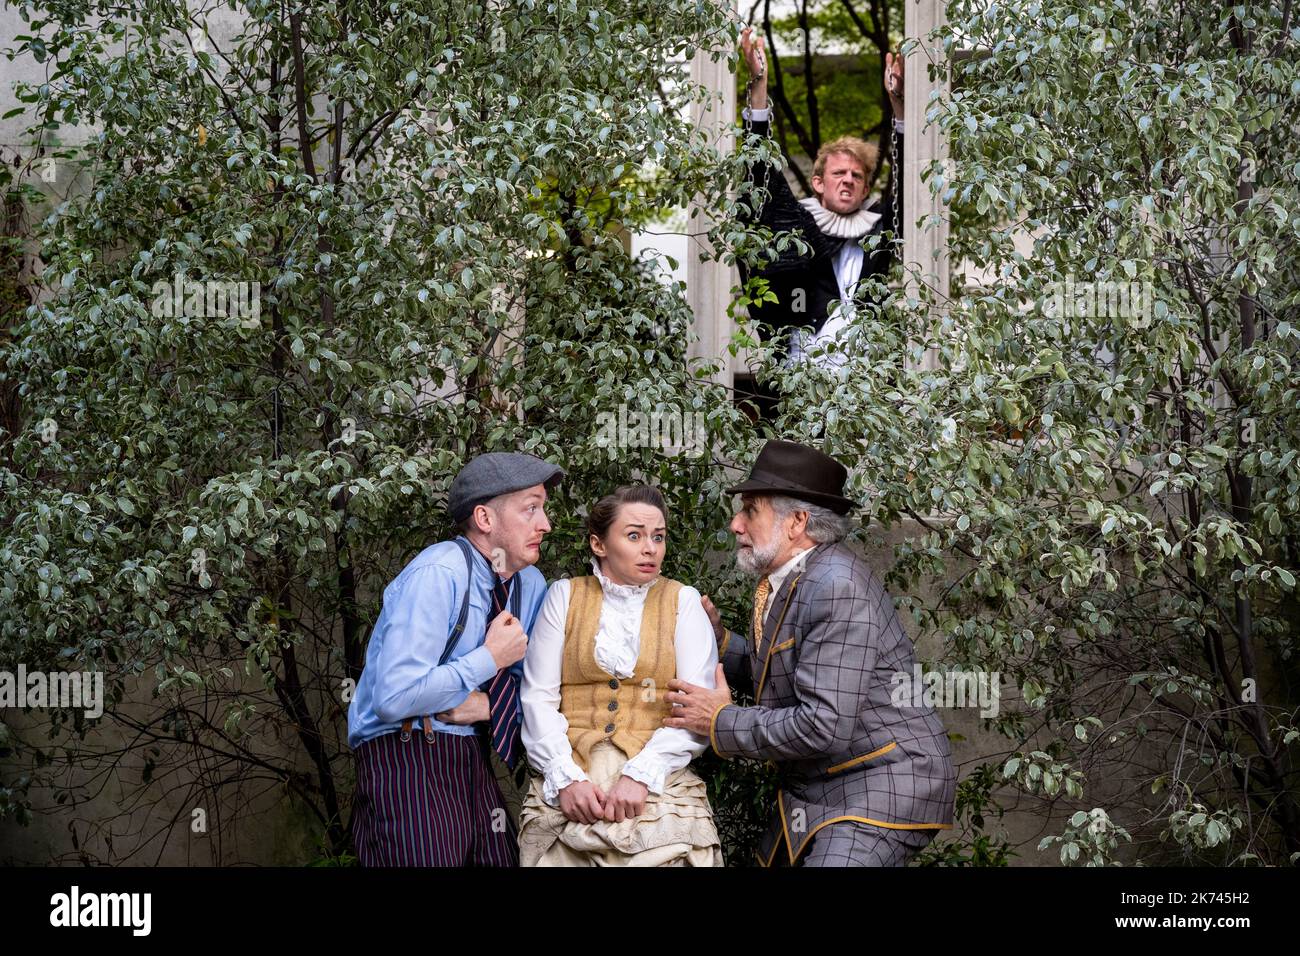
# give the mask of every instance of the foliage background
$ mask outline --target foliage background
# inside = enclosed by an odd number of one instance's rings
[[[0,377],[20,406],[0,440],[0,667],[104,669],[123,741],[107,745],[70,712],[37,733],[4,728],[0,814],[23,818],[34,790],[56,790],[73,817],[108,786],[130,796],[122,812],[156,805],[148,827],[112,844],[113,819],[82,819],[69,859],[137,862],[159,852],[194,807],[224,808],[203,851],[232,863],[221,840],[272,799],[294,808],[308,837],[287,855],[346,863],[350,760],[344,740],[346,682],[357,677],[383,585],[424,545],[448,533],[441,507],[448,480],[470,454],[519,447],[566,463],[542,569],[549,577],[582,570],[581,509],[616,482],[643,477],[663,486],[674,514],[667,573],[712,592],[733,622],[748,614],[746,586],[725,571],[728,467],[752,454],[760,434],[706,367],[683,361],[690,318],[683,293],[625,250],[625,230],[693,197],[718,213],[709,237],[727,255],[758,257],[770,239],[729,224],[745,160],[763,154],[754,142],[720,155],[677,108],[695,96],[680,66],[700,47],[732,55],[736,23],[696,2],[248,3],[230,43],[205,28],[220,7],[45,0],[16,51],[48,65],[48,80],[22,92],[38,145],[76,124],[98,131],[78,159],[86,187],[38,225],[45,297],[18,316],[0,353]],[[957,833],[922,856],[941,865],[1005,865],[1011,852],[997,826],[1011,806],[1059,822],[1034,861],[1254,864],[1297,860],[1295,647],[1299,474],[1297,462],[1297,30],[1285,1],[1241,11],[1199,3],[1171,9],[1130,2],[993,5],[953,1],[935,41],[952,57],[953,85],[928,110],[950,141],[954,161],[927,174],[955,217],[954,252],[991,278],[925,294],[867,290],[837,370],[782,372],[742,324],[740,334],[787,395],[777,433],[818,443],[853,466],[867,548],[892,547],[890,588],[938,665],[995,670],[1019,693],[991,726],[998,742],[962,769]],[[839,95],[839,79],[820,64],[787,74],[786,155],[806,155],[790,116],[827,136],[886,128],[879,91]],[[619,407],[701,411],[711,450],[699,459],[602,445],[599,415]],[[762,766],[704,761],[731,864],[743,864],[768,808],[772,777]],[[178,276],[261,284],[259,322],[224,314],[166,318],[153,309],[154,282]],[[837,36],[875,78],[874,48],[841,1],[774,23],[781,60]],[[1053,316],[1042,305],[1063,279],[1151,283],[1150,313]]]
[[[87,187],[45,219],[39,235],[49,297],[25,312],[1,358],[23,404],[23,428],[2,436],[10,465],[0,472],[0,641],[6,665],[105,670],[126,744],[98,749],[75,714],[57,714],[48,739],[9,739],[10,757],[33,772],[6,782],[7,813],[25,814],[29,787],[58,787],[72,812],[111,781],[159,808],[150,828],[108,851],[115,862],[146,858],[194,807],[231,807],[227,828],[256,800],[281,795],[308,816],[327,860],[346,855],[350,760],[345,740],[348,683],[358,677],[383,586],[420,548],[449,533],[441,506],[449,479],[474,453],[515,448],[563,462],[570,475],[551,505],[555,527],[541,568],[549,577],[582,569],[582,509],[617,483],[637,478],[659,483],[672,507],[673,545],[665,572],[727,595],[720,553],[729,549],[721,461],[746,453],[753,430],[703,364],[684,361],[691,316],[681,286],[658,281],[655,262],[630,258],[620,236],[630,224],[694,198],[724,210],[740,158],[716,153],[683,108],[697,96],[683,67],[698,46],[730,52],[731,24],[716,8],[693,3],[253,3],[227,42],[205,28],[208,11],[162,1],[132,7],[59,2],[32,5],[31,29],[16,49],[49,65],[49,82],[23,89],[39,138],[62,125],[101,129],[81,156]],[[668,457],[655,447],[606,447],[599,418],[624,406],[643,413],[661,408],[705,421],[705,455]],[[166,314],[156,306],[155,283],[183,278],[260,284],[260,316]],[[111,831],[113,820],[87,820],[82,847]]]
[[[982,282],[954,267],[952,288],[865,299],[834,371],[781,375],[789,399],[780,429],[816,418],[828,448],[855,464],[859,490],[883,527],[916,522],[895,549],[891,582],[922,633],[942,635],[946,664],[1001,673],[1022,696],[994,722],[1006,749],[968,769],[958,802],[972,824],[1021,796],[1069,821],[1038,844],[1066,863],[1284,864],[1298,860],[1296,672],[1300,398],[1296,319],[1297,179],[1298,31],[1288,2],[1243,8],[1122,2],[982,4],[949,2],[948,23],[928,38],[954,81],[927,109],[951,145],[952,161],[932,164],[926,180],[950,205],[954,221],[951,260],[979,267]],[[1107,282],[1138,290],[1127,306],[1053,305],[1067,282],[1105,293]]]

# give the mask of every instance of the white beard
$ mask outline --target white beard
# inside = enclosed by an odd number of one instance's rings
[[[760,550],[754,546],[748,549],[738,549],[736,553],[736,563],[738,568],[747,575],[758,578],[769,572],[777,555],[777,549],[775,545],[765,550]]]

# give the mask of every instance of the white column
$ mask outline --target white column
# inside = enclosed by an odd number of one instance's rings
[[[947,304],[949,283],[948,236],[948,212],[939,197],[931,194],[928,184],[921,181],[920,172],[934,160],[947,161],[947,145],[936,123],[927,129],[925,115],[932,91],[947,87],[946,70],[935,82],[929,79],[929,64],[944,62],[945,55],[941,44],[927,40],[928,33],[945,22],[944,0],[905,0],[905,37],[919,41],[905,60],[905,111],[906,147],[901,180],[906,220],[903,225],[905,236],[903,254],[905,294],[927,300],[936,308]],[[936,350],[928,349],[922,364],[924,368],[934,368],[937,363]]]
[[[722,358],[724,362],[720,384],[731,388],[737,363],[725,350],[733,330],[727,309],[731,301],[731,288],[740,281],[735,267],[716,260],[703,260],[700,253],[708,251],[707,239],[702,235],[715,222],[707,206],[692,202],[687,220],[688,248],[686,259],[687,298],[695,318],[696,341],[689,348],[687,357]],[[721,153],[734,150],[736,110],[735,74],[730,71],[725,57],[711,58],[706,51],[696,53],[691,65],[691,81],[701,84],[714,94],[707,103],[693,103],[691,121],[706,131]]]

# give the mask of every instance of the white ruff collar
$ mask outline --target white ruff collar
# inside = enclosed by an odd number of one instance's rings
[[[867,234],[880,218],[880,214],[868,211],[864,206],[855,213],[850,215],[840,214],[826,208],[814,196],[800,200],[800,204],[813,216],[819,229],[827,236],[842,239],[858,239]]]

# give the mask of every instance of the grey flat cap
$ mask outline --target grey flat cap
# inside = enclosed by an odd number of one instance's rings
[[[453,479],[448,495],[447,506],[453,521],[460,522],[471,514],[475,506],[497,496],[542,484],[549,490],[564,477],[564,471],[558,466],[528,454],[496,452],[480,455],[469,461]]]

